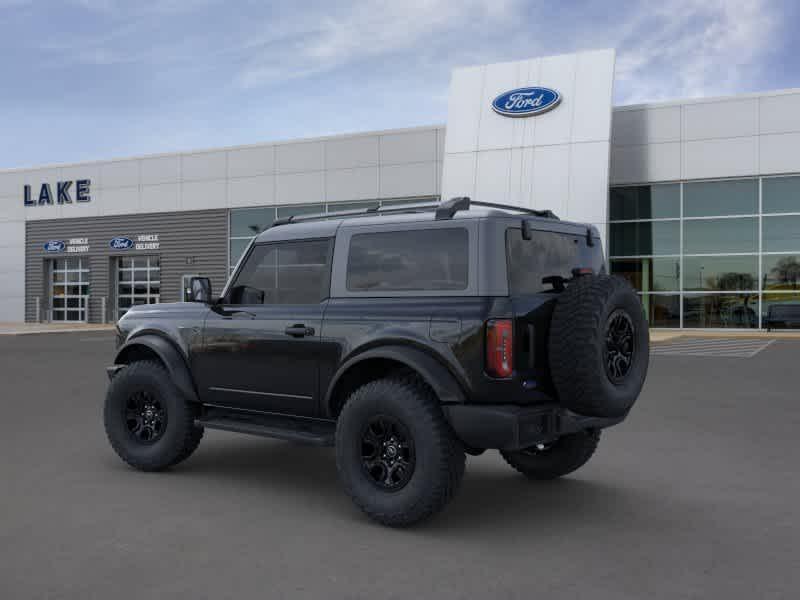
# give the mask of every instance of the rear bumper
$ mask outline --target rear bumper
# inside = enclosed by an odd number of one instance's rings
[[[583,430],[606,428],[620,423],[626,417],[604,418],[579,415],[553,404],[534,406],[500,405],[456,405],[452,404],[443,406],[446,417],[457,435],[465,445],[478,449],[490,449],[517,450],[553,440],[561,436]]]

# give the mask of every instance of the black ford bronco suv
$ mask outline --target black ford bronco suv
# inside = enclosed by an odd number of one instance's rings
[[[496,448],[513,468],[536,480],[567,475],[587,462],[597,447],[601,430],[624,420],[646,380],[650,338],[639,298],[625,280],[606,274],[599,234],[594,227],[561,221],[548,211],[534,211],[455,198],[440,204],[421,204],[289,218],[277,222],[254,239],[219,297],[213,296],[208,278],[194,278],[190,284],[194,302],[137,306],[118,322],[119,347],[112,367],[104,411],[105,430],[115,451],[130,465],[145,471],[166,469],[188,458],[198,446],[205,429],[220,429],[335,447],[338,472],[348,494],[371,518],[390,526],[410,525],[437,512],[454,496],[465,470],[465,455]]]

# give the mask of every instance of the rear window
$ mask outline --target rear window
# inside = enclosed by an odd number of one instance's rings
[[[521,229],[507,229],[506,238],[509,290],[512,295],[533,294],[553,290],[552,284],[542,282],[544,278],[556,276],[568,279],[572,277],[572,269],[580,267],[591,267],[597,272],[601,272],[603,263],[601,247],[599,241],[592,247],[586,247],[586,237],[553,232],[532,231],[532,239],[528,240],[523,239]]]
[[[360,292],[401,291],[434,291],[465,290],[468,284],[468,231],[463,228],[434,228],[430,229],[360,234],[351,237],[348,260],[346,282],[347,290]]]

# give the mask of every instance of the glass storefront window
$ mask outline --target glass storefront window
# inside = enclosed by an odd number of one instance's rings
[[[325,205],[321,204],[315,204],[313,205],[281,206],[277,208],[277,218],[285,218],[294,215],[304,215],[320,213],[325,213]]]
[[[270,226],[275,221],[275,207],[267,208],[239,209],[231,211],[230,220],[230,237],[251,237],[258,234]]]
[[[765,216],[762,220],[762,246],[764,252],[791,252],[800,251],[800,216]]]
[[[758,328],[758,293],[751,294],[685,294],[683,304],[683,326],[690,328]]]
[[[332,204],[328,204],[328,212],[337,212],[355,210],[365,210],[369,208],[374,208],[379,206],[379,201],[365,201],[361,202],[348,202]]]
[[[680,254],[680,220],[631,223],[610,223],[610,256],[639,256]]]
[[[743,179],[739,180],[684,183],[684,217],[721,216],[758,213],[758,179]]]
[[[691,254],[756,253],[758,248],[757,218],[733,218],[731,219],[717,219],[685,220],[683,225],[684,229],[684,253]]]
[[[763,213],[785,213],[796,212],[800,213],[800,177],[778,177],[776,178],[764,178],[762,181],[762,209]]]
[[[381,200],[381,206],[396,206],[410,204],[415,204],[435,202],[439,199],[435,197],[421,197],[417,198],[408,198],[389,200]],[[328,205],[332,207],[339,205],[337,204],[335,205]]]
[[[645,292],[660,291],[680,291],[680,261],[678,257],[670,258],[618,259],[610,261],[612,273],[626,278],[637,291]]]
[[[761,305],[762,315],[762,326],[773,328],[786,328],[786,323],[779,320],[779,311],[781,306],[791,305],[795,311],[800,305],[800,293],[796,292],[767,292],[762,295],[762,301]]]
[[[757,255],[749,256],[705,256],[701,257],[689,256],[684,256],[683,285],[683,290],[739,291],[758,290],[758,268]]]
[[[611,188],[610,195],[609,220],[634,220],[668,218],[675,218],[680,217],[680,184],[663,184],[657,185],[638,186]]]
[[[230,242],[230,258],[231,266],[235,266],[238,261],[243,253],[250,243],[252,239],[231,239]]]
[[[643,294],[640,297],[647,320],[651,327],[662,328],[680,328],[680,296],[677,294],[673,295],[651,294]]]
[[[783,290],[800,291],[800,255],[764,255],[762,258],[762,289],[767,290]]]

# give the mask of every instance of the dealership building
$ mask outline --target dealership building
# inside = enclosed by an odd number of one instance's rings
[[[632,106],[612,106],[614,50],[605,50],[454,70],[451,81],[446,124],[90,162],[0,171],[0,322],[39,321],[112,322],[133,305],[182,301],[188,277],[206,275],[219,291],[254,235],[287,215],[376,207],[465,195],[483,201],[551,210],[562,218],[594,224],[601,230],[610,271],[626,276],[638,290],[653,328],[761,328],[774,306],[800,302],[800,89]]]

